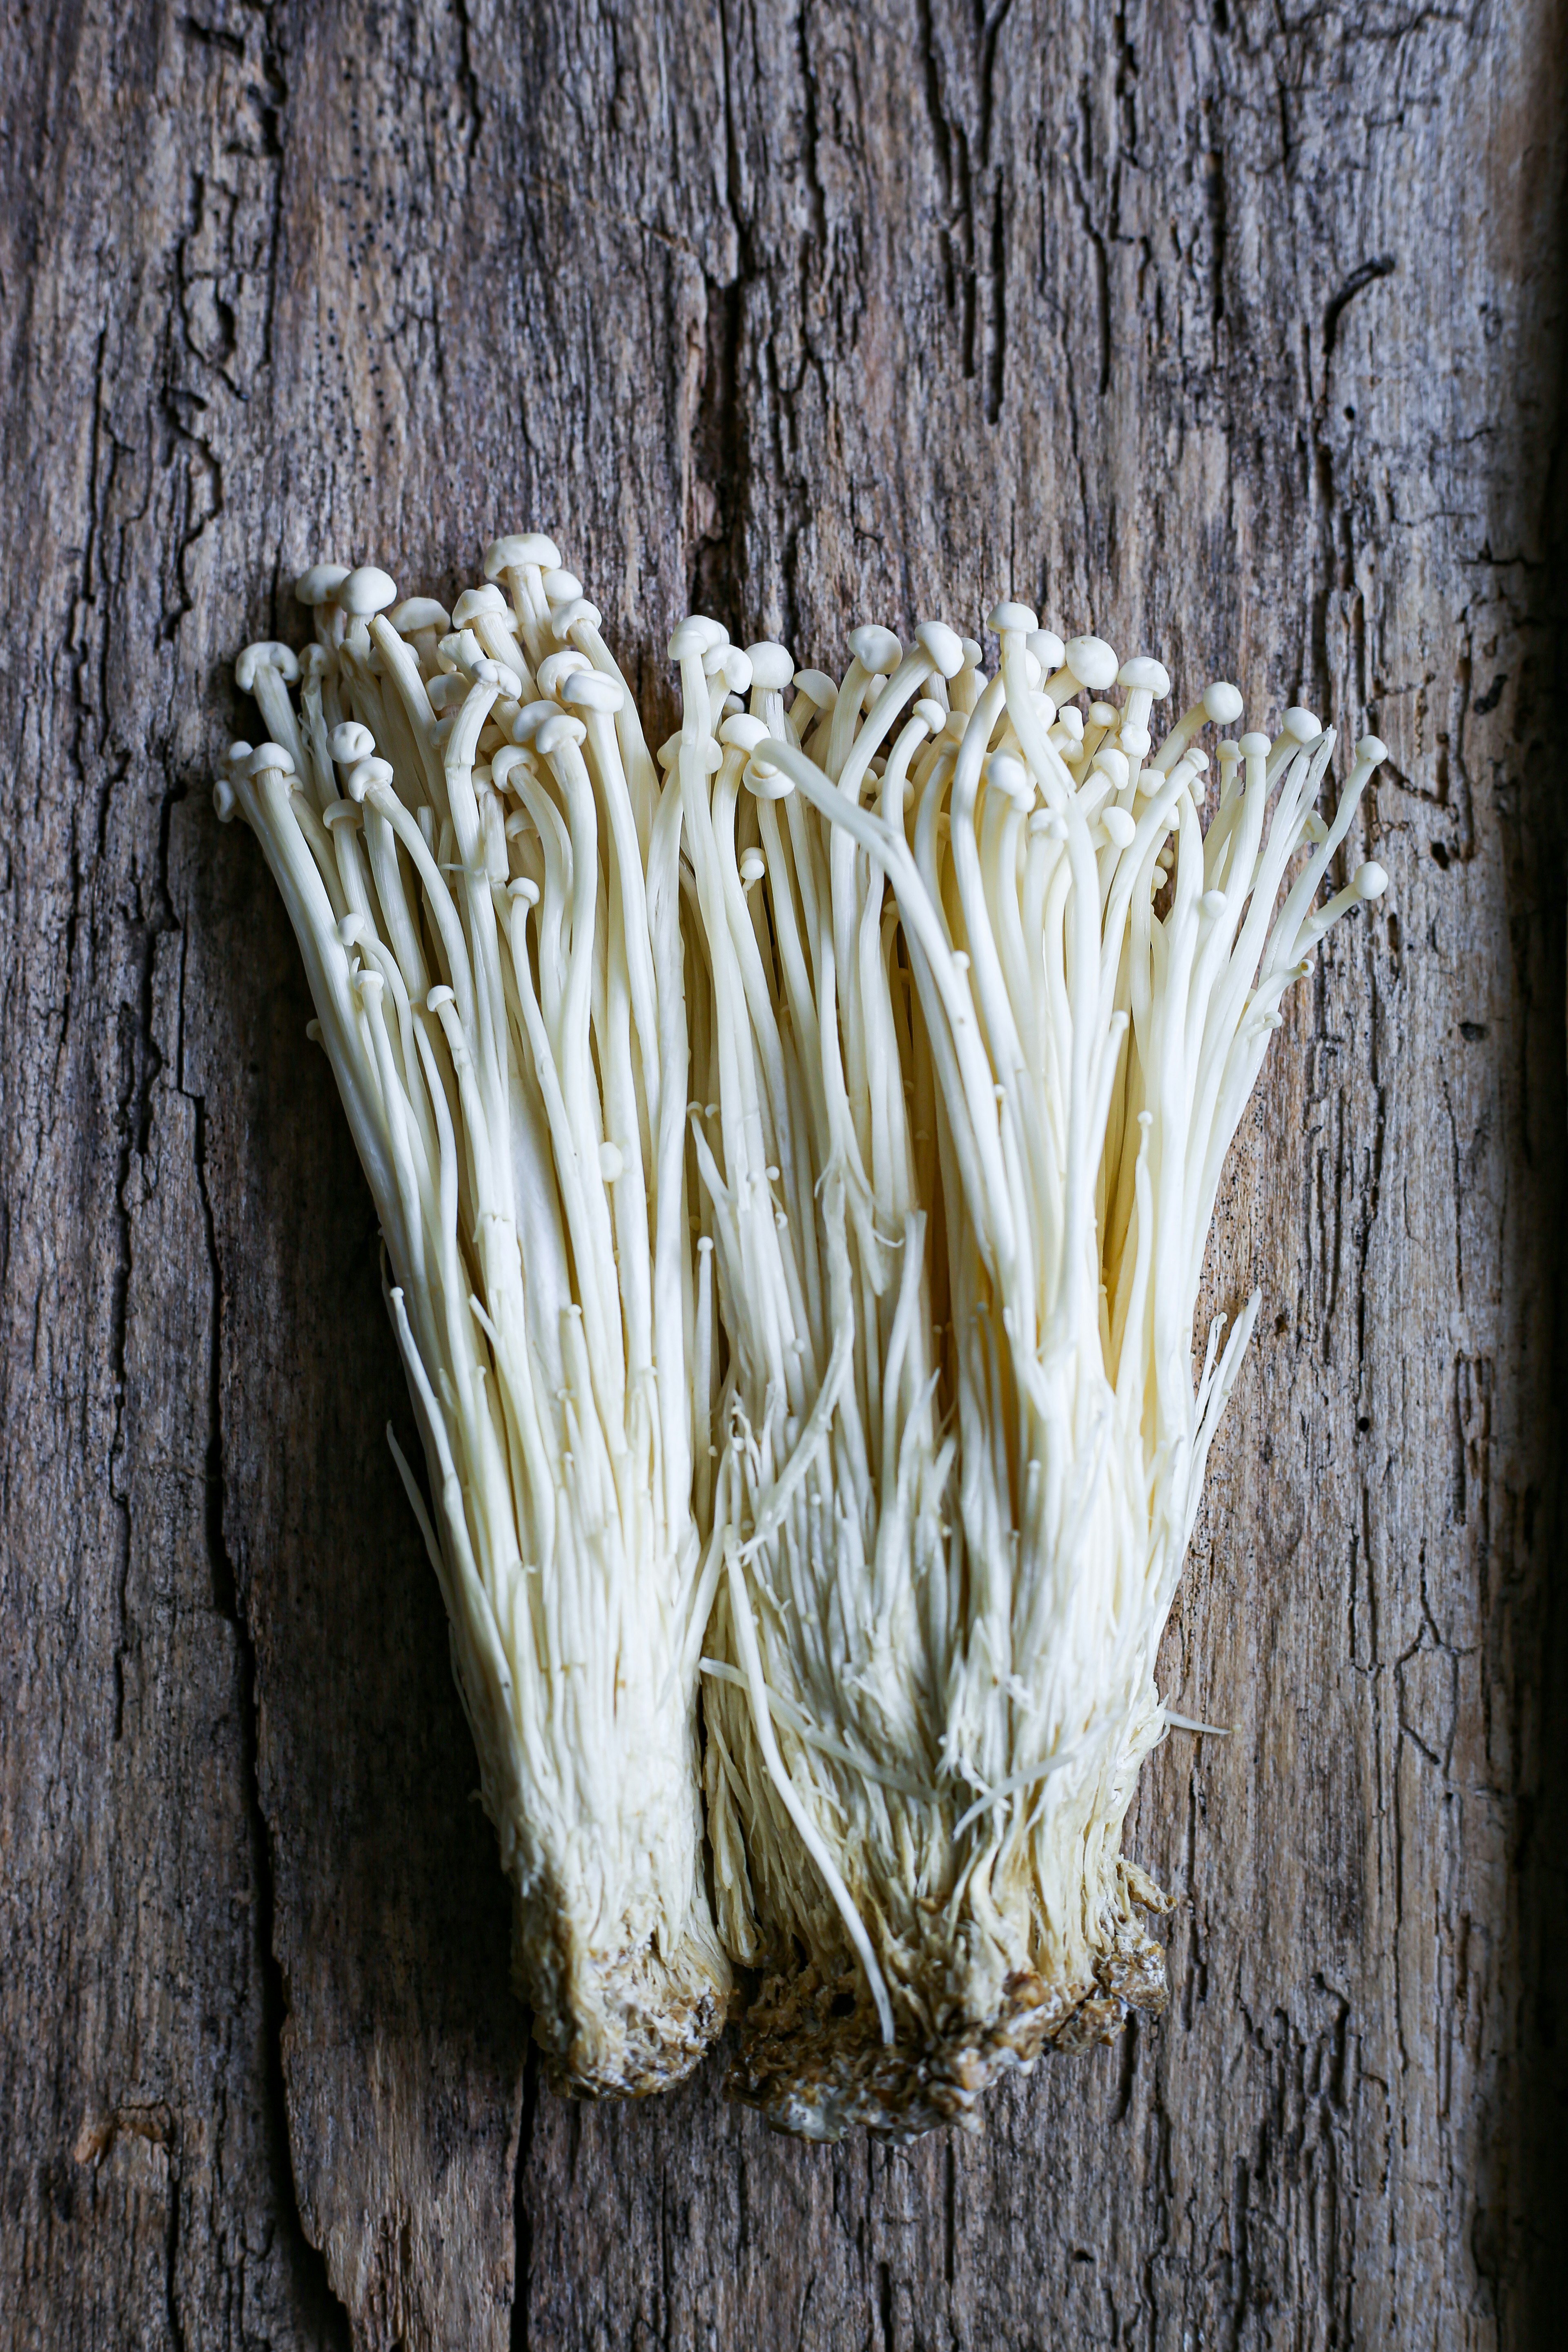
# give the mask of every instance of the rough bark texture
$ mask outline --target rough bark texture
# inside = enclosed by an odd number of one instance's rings
[[[1551,1997],[1563,1931],[1549,1692],[1565,1660],[1547,1568],[1560,1532],[1561,1433],[1552,1426],[1563,1207],[1562,756],[1548,734],[1562,572],[1563,0],[1286,12],[1250,0],[855,10],[612,0],[596,8],[12,3],[0,13],[0,351],[4,351],[0,1469],[0,2343],[21,2347],[584,2347],[1521,2346],[1555,2342],[1542,2268],[1565,2074]],[[968,618],[1009,588],[1064,622],[1377,730],[1393,751],[1363,834],[1394,877],[1386,906],[1339,932],[1279,1038],[1229,1184],[1211,1290],[1233,1305],[1256,1267],[1268,1307],[1223,1440],[1164,1669],[1173,1704],[1237,1728],[1228,1743],[1173,1737],[1144,1779],[1129,1844],[1178,1895],[1168,2019],[997,2095],[981,2138],[821,2150],[775,2141],[703,2075],[652,2107],[575,2110],[539,2093],[507,1980],[507,1914],[430,1578],[381,1434],[414,1443],[378,1294],[374,1219],[308,1019],[297,955],[253,841],[212,821],[211,760],[240,719],[227,666],[247,637],[300,632],[284,583],[311,557],[384,561],[410,587],[451,584],[495,529],[555,529],[652,691],[669,619],[690,601],[831,656],[848,616]]]

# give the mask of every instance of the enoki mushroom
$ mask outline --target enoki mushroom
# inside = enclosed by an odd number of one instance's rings
[[[1001,663],[987,677],[978,645],[928,623],[907,648],[881,627],[854,629],[843,680],[803,672],[786,713],[779,649],[751,649],[751,713],[724,716],[738,673],[714,624],[689,619],[675,634],[686,719],[667,759],[682,790],[701,972],[692,1008],[696,1147],[715,1244],[728,1360],[712,1541],[725,1559],[708,1637],[706,1790],[721,1927],[736,1959],[771,1967],[732,2083],[788,2129],[826,2138],[858,2122],[898,2138],[972,2110],[997,2070],[1104,2038],[1164,1998],[1163,1954],[1137,1920],[1164,1899],[1120,1847],[1140,1761],[1165,1727],[1153,1662],[1200,1498],[1205,1458],[1258,1308],[1254,1294],[1225,1342],[1215,1321],[1194,1388],[1192,1325],[1224,1157],[1307,951],[1347,908],[1386,887],[1370,862],[1321,908],[1317,896],[1384,747],[1364,739],[1330,826],[1314,811],[1334,740],[1306,710],[1217,745],[1217,795],[1198,734],[1240,718],[1238,691],[1214,684],[1153,750],[1148,719],[1170,685],[1162,665],[1082,636],[1065,646],[1022,605],[993,611]]]
[[[694,1432],[688,1330],[697,1312],[685,1177],[687,1042],[681,970],[679,789],[663,791],[598,619],[548,540],[524,535],[489,549],[487,580],[447,612],[427,597],[401,603],[384,572],[320,565],[298,583],[318,631],[302,661],[279,644],[247,648],[237,678],[258,699],[270,740],[232,747],[216,793],[220,815],[237,809],[258,836],[297,933],[327,1052],[374,1196],[388,1259],[387,1299],[426,1459],[432,1507],[397,1456],[451,1619],[454,1665],[477,1742],[483,1799],[516,1890],[518,1971],[555,2079],[592,2094],[653,2090],[688,2072],[721,2024],[730,1980],[704,1890],[695,1740],[700,1556],[689,1505]]]
[[[556,2080],[591,2092],[653,2089],[690,2066],[723,2020],[731,1959],[767,1971],[731,2084],[776,2124],[820,2138],[858,2123],[897,2138],[973,2113],[997,2071],[1104,2038],[1164,1997],[1163,1955],[1138,1917],[1164,1899],[1120,1845],[1140,1762],[1167,1725],[1153,1664],[1199,1502],[1206,1457],[1258,1307],[1211,1328],[1194,1380],[1194,1318],[1220,1173],[1289,991],[1331,924],[1387,883],[1372,862],[1319,902],[1384,747],[1363,739],[1330,824],[1316,810],[1334,740],[1305,709],[1204,752],[1202,730],[1241,719],[1237,689],[1213,684],[1153,747],[1165,669],[1083,635],[1065,645],[1016,603],[993,610],[999,667],[945,625],[855,628],[840,681],[694,616],[674,632],[684,718],[655,762],[583,589],[544,538],[502,539],[451,614],[373,570],[319,565],[300,583],[318,643],[251,646],[238,665],[272,740],[230,749],[216,799],[258,832],[299,937],[326,1047],[383,1223],[391,1313],[426,1453],[432,1507],[398,1455],[446,1601],[487,1803],[518,1894],[520,1969]],[[700,1678],[712,1896],[705,1890],[694,1710]]]

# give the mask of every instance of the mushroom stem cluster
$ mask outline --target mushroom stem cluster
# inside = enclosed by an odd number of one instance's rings
[[[1237,689],[1213,684],[1154,749],[1147,722],[1169,677],[1089,635],[1065,646],[1026,606],[1004,602],[989,615],[1001,659],[988,677],[978,644],[927,623],[909,646],[875,625],[852,630],[843,679],[805,671],[786,713],[776,648],[750,649],[751,711],[723,713],[743,679],[714,624],[689,619],[675,634],[686,717],[669,764],[681,787],[706,985],[692,1011],[698,1159],[714,1242],[728,1361],[711,1545],[723,1558],[705,1654],[706,1790],[721,1930],[737,1960],[771,1966],[732,2081],[779,2126],[819,2138],[860,2123],[895,2138],[968,2116],[997,2071],[1114,2036],[1130,2009],[1163,2005],[1163,1955],[1138,1916],[1164,1899],[1120,1847],[1140,1761],[1165,1727],[1154,1658],[1196,1512],[1206,1457],[1259,1305],[1212,1326],[1194,1387],[1192,1329],[1218,1181],[1288,990],[1328,926],[1387,879],[1368,863],[1322,908],[1316,898],[1384,747],[1363,740],[1331,825],[1315,814],[1334,739],[1306,710],[1217,745],[1217,794],[1198,733],[1241,717]]]
[[[403,602],[384,572],[319,565],[297,587],[316,615],[316,642],[300,659],[277,643],[247,649],[237,679],[258,698],[269,740],[232,746],[216,793],[219,815],[240,813],[258,836],[300,941],[325,1047],[374,1196],[385,1245],[387,1302],[426,1455],[431,1508],[388,1433],[448,1610],[457,1676],[476,1739],[484,1800],[517,1894],[516,1962],[550,2068],[563,2084],[592,2094],[653,2090],[689,2071],[723,2021],[730,1979],[704,1888],[695,1725],[701,1562],[690,1506],[695,1400],[687,1375],[692,1296],[685,1147],[687,1048],[679,919],[679,790],[662,790],[625,684],[599,634],[599,618],[546,538],[520,535],[489,547],[484,583],[447,611],[428,597]]]
[[[1215,683],[1153,743],[1167,672],[1086,635],[1064,643],[1014,602],[991,612],[998,664],[943,624],[852,629],[839,680],[693,615],[670,638],[683,718],[655,759],[582,587],[547,539],[502,539],[451,614],[374,571],[320,565],[299,583],[318,643],[248,647],[238,667],[272,740],[230,748],[216,800],[258,832],[301,942],[318,1022],[383,1223],[389,1305],[425,1449],[433,1507],[397,1457],[445,1595],[488,1808],[517,1891],[520,1969],[556,2081],[589,2092],[653,2089],[686,2072],[723,2021],[731,1962],[763,1970],[731,2085],[784,2129],[827,2139],[858,2124],[896,2139],[973,2114],[998,2072],[1107,2038],[1164,1999],[1163,1953],[1142,1923],[1165,1898],[1120,1846],[1140,1761],[1169,1724],[1153,1672],[1215,1432],[1258,1308],[1212,1324],[1194,1378],[1194,1322],[1218,1181],[1287,993],[1331,923],[1387,884],[1371,862],[1321,899],[1384,747],[1363,739],[1330,823],[1316,809],[1335,740],[1307,710],[1203,750],[1200,735],[1240,720],[1240,693]]]

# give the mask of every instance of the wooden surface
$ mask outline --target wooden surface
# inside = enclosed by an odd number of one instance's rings
[[[13,0],[0,14],[0,343],[4,350],[0,1467],[0,2341],[8,2347],[965,2347],[1548,2345],[1550,2158],[1565,2120],[1552,1738],[1568,1659],[1547,1573],[1561,1534],[1563,759],[1549,731],[1563,614],[1563,0],[1284,12],[1254,0],[838,10],[612,0],[592,9]],[[1176,1893],[1168,2018],[996,2096],[982,2137],[821,2150],[779,2142],[721,2098],[717,2066],[657,2106],[581,2111],[539,2091],[506,1977],[508,1917],[431,1579],[381,1434],[411,1430],[377,1292],[374,1223],[257,845],[211,816],[212,758],[241,719],[228,666],[248,637],[300,631],[284,584],[308,558],[385,562],[410,590],[466,580],[493,530],[552,529],[653,694],[669,619],[691,602],[836,661],[848,618],[972,620],[1010,589],[1049,619],[1376,730],[1392,749],[1363,834],[1394,881],[1374,919],[1346,925],[1289,1013],[1228,1185],[1212,1293],[1233,1305],[1257,1269],[1267,1308],[1221,1444],[1163,1673],[1174,1706],[1237,1728],[1230,1742],[1173,1736],[1144,1777],[1129,1845]]]

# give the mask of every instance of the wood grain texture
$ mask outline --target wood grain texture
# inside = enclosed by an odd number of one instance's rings
[[[836,11],[816,5],[369,5],[13,4],[0,13],[4,684],[0,1683],[0,2344],[34,2347],[1041,2347],[1061,2345],[1511,2347],[1551,2343],[1549,2163],[1565,2116],[1552,1700],[1568,1664],[1548,1567],[1562,1540],[1563,757],[1548,732],[1563,599],[1563,0],[1283,12],[1249,0]],[[1163,1675],[1176,1706],[1237,1728],[1229,1743],[1172,1738],[1145,1775],[1128,1842],[1176,1894],[1168,2019],[1000,2094],[981,2138],[816,2150],[775,2141],[703,2075],[652,2107],[569,2109],[539,2092],[506,1979],[507,1912],[427,1567],[384,1453],[387,1418],[413,1443],[378,1296],[374,1219],[308,1019],[296,952],[252,842],[213,823],[210,762],[239,719],[228,664],[248,636],[300,632],[285,583],[312,557],[385,561],[410,587],[453,585],[493,530],[554,529],[654,704],[668,621],[689,602],[834,659],[848,616],[970,618],[1011,588],[1048,617],[1380,732],[1392,749],[1362,833],[1394,877],[1386,908],[1339,932],[1280,1035],[1227,1184],[1210,1290],[1233,1306],[1257,1271],[1267,1309],[1221,1443]]]

